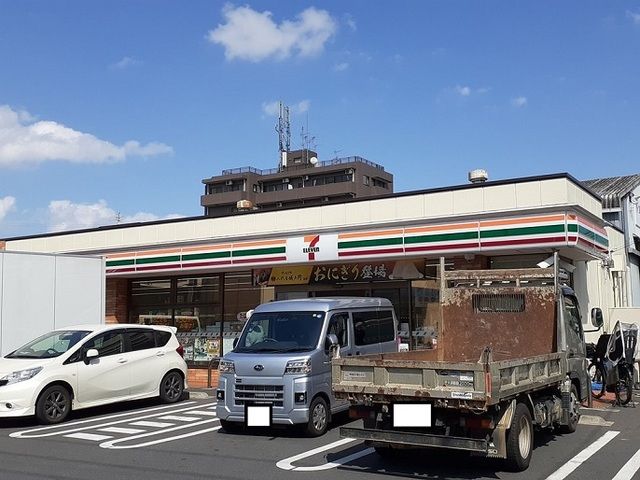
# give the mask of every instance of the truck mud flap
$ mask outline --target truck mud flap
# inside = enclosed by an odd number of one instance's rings
[[[486,440],[482,439],[425,434],[410,432],[366,429],[346,427],[340,427],[340,436],[381,443],[397,444],[407,446],[438,448],[467,451],[486,455],[488,452],[488,444]]]

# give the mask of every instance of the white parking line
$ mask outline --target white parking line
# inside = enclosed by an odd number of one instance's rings
[[[127,434],[131,435],[145,432],[145,430],[139,429],[128,428],[114,427],[109,427],[107,428],[99,429],[98,431],[110,433]]]
[[[159,422],[147,421],[140,421],[136,422],[133,422],[129,424],[135,426],[140,426],[156,428],[166,428],[175,425],[174,423]]]
[[[95,434],[85,433],[75,433],[71,434],[64,435],[64,437],[84,440],[97,441],[101,441],[113,438],[112,436]]]
[[[169,407],[160,407],[110,416],[97,418],[66,424],[20,431],[11,433],[9,437],[16,438],[37,438],[68,434],[81,431],[101,428],[119,424],[128,423],[145,419],[158,417],[162,415],[166,415],[166,408],[176,408],[176,404]],[[191,410],[202,408],[202,404],[192,405],[197,402],[187,402],[180,405],[192,404],[190,407],[175,409],[169,413],[185,413]],[[114,418],[122,419],[116,421],[85,426],[78,428],[67,428],[78,425],[84,425]],[[121,418],[125,417],[131,417],[132,415],[150,412],[156,412],[154,413],[133,418]],[[58,429],[63,428],[63,430]]]
[[[200,410],[194,410],[189,412],[189,414],[191,414],[203,416],[217,416],[216,412]]]
[[[628,480],[632,479],[634,475],[640,468],[640,450],[638,450],[622,468],[616,475],[612,480]]]
[[[568,476],[582,464],[619,434],[619,431],[607,431],[598,439],[580,452],[552,474],[545,480],[562,480]]]
[[[185,416],[171,415],[167,415],[165,416],[159,417],[159,420],[173,420],[178,421],[191,422],[200,420],[200,418],[194,417]],[[193,412],[188,412],[191,413]]]
[[[131,445],[121,446],[116,446],[117,444],[130,441],[171,432],[174,431],[220,421],[216,418],[214,419],[202,420],[197,422],[180,425],[162,430],[155,431],[108,441],[100,444],[100,448],[118,449],[139,448],[143,446],[153,445],[191,436],[198,435],[222,428],[219,426],[172,437],[166,437],[148,442]]]
[[[222,427],[220,426],[214,427],[171,437],[168,437],[160,439],[133,445],[119,446],[115,446],[116,443],[120,443],[125,440],[129,440],[132,438],[125,439],[121,439],[117,441],[113,441],[107,442],[99,445],[103,448],[114,449],[126,449],[139,448],[147,446],[154,445],[171,441],[193,436],[199,435],[210,432],[218,430]]]
[[[316,466],[294,466],[292,463],[340,446],[356,441],[358,439],[345,438],[340,440],[282,460],[276,463],[277,467],[284,470],[297,471],[318,471],[331,469],[375,452],[373,448],[368,448],[323,464]]]

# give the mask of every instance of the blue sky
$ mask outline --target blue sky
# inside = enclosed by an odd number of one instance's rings
[[[394,175],[396,192],[465,183],[468,169],[486,168],[492,180],[566,171],[581,179],[638,173],[640,144],[640,2],[550,1],[521,2],[471,1],[253,1],[241,3],[189,0],[91,0],[0,0],[0,238],[88,227],[126,221],[200,215],[201,180],[228,168],[247,166],[274,168],[278,160],[273,104],[282,99],[292,110],[292,147],[300,147],[300,128],[307,124],[316,141],[320,160],[356,154],[381,164]]]

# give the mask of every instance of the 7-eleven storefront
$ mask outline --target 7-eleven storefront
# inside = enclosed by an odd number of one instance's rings
[[[445,257],[446,269],[533,267],[556,249],[567,262],[582,262],[599,258],[607,252],[607,241],[600,217],[600,201],[569,176],[560,175],[552,178],[528,179],[463,186],[450,190],[453,211],[431,216],[427,213],[429,202],[441,200],[443,191],[409,193],[381,199],[277,212],[259,212],[220,218],[200,218],[53,235],[7,240],[6,250],[61,251],[105,254],[107,265],[107,322],[176,325],[190,368],[190,383],[195,386],[215,385],[217,360],[230,349],[244,322],[244,313],[262,302],[300,297],[348,295],[388,297],[394,304],[399,318],[401,335],[412,348],[437,348],[439,317],[439,257]],[[541,195],[530,207],[517,207],[526,199],[505,195],[504,186],[556,193],[547,205]],[[456,196],[480,197],[484,200],[469,207],[476,211],[455,211]],[[496,192],[494,203],[504,208],[491,210],[483,208]],[[417,202],[424,206],[419,213],[407,208]],[[564,188],[567,202],[558,202]],[[385,218],[371,218],[386,211]]]

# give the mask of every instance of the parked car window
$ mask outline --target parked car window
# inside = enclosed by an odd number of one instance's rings
[[[384,310],[379,312],[373,311],[353,312],[352,314],[354,329],[354,342],[356,346],[362,346],[391,341],[395,340],[395,331],[392,312]]]
[[[155,330],[156,342],[157,347],[162,347],[166,345],[169,341],[171,337],[171,333],[169,332]]]
[[[348,321],[349,316],[348,313],[337,313],[332,316],[329,322],[329,325],[327,333],[330,334],[335,334],[338,339],[338,343],[340,347],[344,347],[348,345],[348,333],[347,329]]]
[[[134,330],[126,331],[129,339],[131,350],[135,351],[147,349],[151,349],[156,347],[155,333],[154,330],[148,329],[143,329],[139,330]]]
[[[41,336],[16,350],[5,357],[10,358],[51,358],[56,357],[66,352],[79,342],[81,339],[90,333],[89,331],[76,331],[71,330],[67,331],[54,331]]]
[[[124,351],[124,345],[123,330],[113,330],[97,336],[90,340],[84,345],[83,350],[86,351],[90,349],[96,349],[99,353],[99,357],[103,357],[125,352]]]

